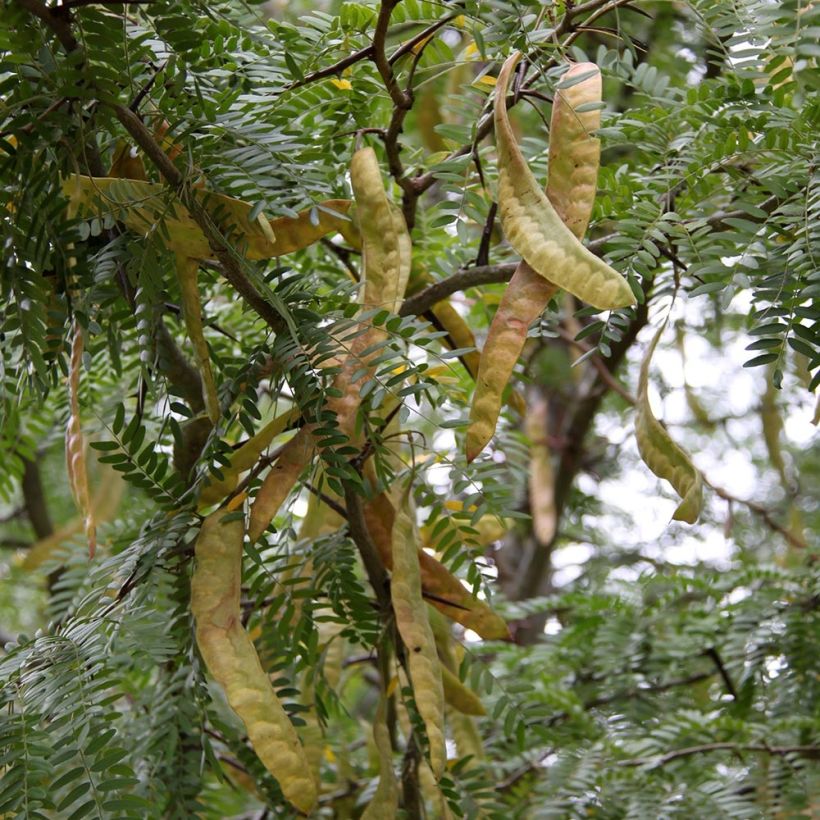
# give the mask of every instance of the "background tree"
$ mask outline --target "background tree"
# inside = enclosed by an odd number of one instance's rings
[[[278,4],[13,0],[0,14],[0,179],[6,199],[0,279],[3,539],[0,815],[31,817],[393,816],[800,817],[817,809],[817,457],[810,447],[818,369],[818,4],[794,0],[559,0],[535,5],[418,2]],[[601,166],[586,246],[626,278],[637,304],[603,312],[559,291],[531,326],[491,444],[469,464],[464,453],[480,349],[520,258],[502,232],[493,110],[500,67],[515,50],[524,54],[504,90],[515,136],[540,185],[547,181],[550,114],[588,75],[564,76],[568,62],[593,61],[603,73],[603,102],[580,106],[578,118],[600,111]],[[641,462],[633,430],[648,401],[703,478],[705,500],[694,525],[670,520],[681,500]],[[267,755],[270,725],[285,739]]]

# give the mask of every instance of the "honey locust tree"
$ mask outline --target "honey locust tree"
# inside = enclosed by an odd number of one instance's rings
[[[4,195],[0,281],[0,497],[2,524],[0,611],[0,817],[125,817],[805,817],[817,810],[817,455],[811,448],[817,384],[820,193],[817,168],[820,5],[803,0],[549,0],[539,3],[334,2],[330,3],[3,1],[0,17],[0,182]]]

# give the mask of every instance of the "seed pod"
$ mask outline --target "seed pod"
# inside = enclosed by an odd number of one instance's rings
[[[491,325],[481,358],[470,414],[471,423],[466,434],[466,455],[469,462],[479,455],[494,434],[502,403],[502,394],[509,381],[524,344],[530,324],[542,313],[547,303],[558,288],[532,272],[527,263],[521,262],[504,295]]]
[[[398,312],[409,278],[411,266],[411,244],[403,214],[387,197],[378,160],[373,148],[365,147],[355,152],[351,161],[351,180],[356,203],[356,214],[363,245],[363,274],[364,286],[362,302],[365,309],[384,308],[393,313]]]
[[[469,688],[452,672],[442,663],[441,672],[444,696],[447,704],[464,715],[482,716],[486,714],[485,708],[479,696],[473,690]]]
[[[530,510],[533,521],[533,529],[539,543],[543,546],[548,546],[555,536],[557,521],[554,480],[551,455],[546,439],[548,424],[548,405],[546,399],[540,396],[531,404],[526,422],[526,430],[531,442],[530,456],[529,487]]]
[[[476,340],[469,326],[458,312],[446,299],[434,305],[431,310],[442,329],[446,331],[455,348],[459,349],[476,347]],[[474,379],[477,377],[480,363],[480,354],[474,349],[473,351],[462,355],[461,360],[469,373]]]
[[[478,761],[482,760],[485,756],[481,736],[476,726],[474,719],[468,715],[450,711],[448,715],[448,722],[451,728],[457,752],[459,758],[472,757],[471,762],[464,768],[468,770],[474,767]]]
[[[200,300],[197,279],[198,263],[193,259],[183,257],[177,254],[176,259],[177,275],[181,292],[181,303],[183,316],[202,380],[203,397],[207,414],[212,424],[216,424],[221,416],[216,387],[210,361],[210,356],[204,336]]]
[[[275,463],[271,468],[257,493],[250,512],[249,535],[251,542],[255,542],[267,528],[280,507],[293,488],[301,474],[313,458],[314,450],[312,435],[312,429],[309,425],[304,427],[285,445]]]
[[[66,449],[67,469],[70,488],[76,505],[81,514],[89,548],[89,557],[93,559],[96,549],[96,526],[90,498],[87,472],[85,440],[82,431],[79,401],[79,389],[82,363],[83,345],[82,327],[75,318],[73,326],[68,382],[69,404],[69,417],[66,432]]]
[[[440,778],[446,764],[446,748],[443,730],[444,720],[444,698],[440,664],[437,656],[434,637],[427,615],[427,608],[423,598],[418,546],[418,537],[411,500],[411,486],[409,482],[403,492],[392,530],[392,570],[390,586],[392,605],[398,630],[406,650],[407,666],[417,708],[423,720],[429,743],[431,769]]]
[[[238,482],[238,475],[251,468],[274,438],[282,433],[297,422],[302,414],[296,409],[281,413],[229,456],[230,465],[221,468],[224,478],[221,480],[209,479],[200,492],[199,503],[202,508],[219,502],[234,490]]]
[[[80,216],[97,216],[111,214],[130,229],[144,236],[158,234],[169,250],[185,257],[204,259],[213,256],[210,244],[197,224],[179,201],[171,198],[167,186],[140,180],[91,177],[73,174],[67,176],[63,183],[63,191]],[[249,260],[269,259],[298,251],[311,245],[327,234],[338,232],[350,237],[354,233],[350,220],[345,216],[353,204],[348,200],[327,200],[292,217],[269,219],[262,214],[252,218],[253,206],[243,201],[204,190],[197,190],[194,195],[218,225],[222,226],[230,240],[238,243]]]
[[[581,63],[572,65],[564,76],[568,79],[585,75],[585,79],[556,93],[552,111],[549,146],[549,171],[546,195],[561,220],[578,240],[582,239],[591,217],[596,192],[601,143],[590,134],[600,126],[600,111],[577,112],[579,106],[601,101],[601,74],[593,63]],[[470,462],[481,452],[494,434],[501,406],[501,395],[523,350],[530,324],[541,315],[558,288],[552,281],[546,281],[523,259],[516,269],[490,327],[484,348],[471,411],[472,423],[467,434],[467,458]]]
[[[458,578],[453,575],[435,558],[423,550],[419,550],[418,554],[423,592],[430,604],[453,620],[474,631],[486,640],[510,640],[510,633],[505,621],[484,602],[470,594]],[[396,516],[392,502],[383,493],[364,504],[364,516],[370,534],[379,552],[382,562],[389,571],[392,567],[391,533]]]
[[[376,790],[369,804],[361,816],[361,820],[391,820],[397,816],[399,797],[398,787],[392,762],[393,758],[390,736],[386,720],[386,697],[382,695],[379,701],[373,724],[373,736],[379,760],[379,782]]]
[[[666,430],[653,414],[648,398],[648,376],[651,359],[658,342],[666,326],[666,319],[647,349],[641,368],[638,388],[635,424],[636,440],[641,457],[655,475],[670,482],[682,500],[672,518],[694,524],[699,516],[702,506],[702,478],[685,451],[673,441]]]
[[[585,248],[563,223],[545,194],[541,190],[518,148],[507,114],[506,97],[510,76],[521,55],[516,51],[505,62],[497,82],[494,112],[495,129],[499,158],[498,200],[502,226],[509,242],[538,274],[599,309],[609,309],[634,304],[636,299],[625,279],[608,265]]]
[[[783,427],[783,423],[776,400],[777,392],[772,376],[773,367],[770,367],[766,382],[766,389],[762,397],[760,411],[761,424],[765,444],[770,462],[780,477],[784,489],[788,493],[792,492],[791,483],[788,478],[780,440]]]
[[[197,564],[191,580],[191,610],[196,623],[196,641],[207,669],[224,690],[228,703],[244,723],[252,746],[266,768],[278,782],[285,797],[303,813],[308,814],[317,800],[317,787],[310,774],[310,768],[297,734],[262,667],[252,642],[242,626],[240,606],[243,524],[242,519],[224,521],[225,517],[236,514],[220,510],[205,519],[195,545]]]

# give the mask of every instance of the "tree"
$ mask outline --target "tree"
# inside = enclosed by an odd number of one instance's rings
[[[406,2],[264,5],[17,0],[5,3],[0,28],[0,180],[3,186],[2,367],[3,544],[0,814],[11,817],[429,816],[800,817],[817,810],[817,773],[817,458],[807,443],[818,377],[817,37],[820,5],[789,0],[559,0],[537,5]]]

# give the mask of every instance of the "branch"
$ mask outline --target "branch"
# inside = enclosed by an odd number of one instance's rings
[[[661,755],[619,761],[617,765],[625,767],[633,767],[646,765],[661,766],[680,758],[716,751],[755,752],[778,756],[796,755],[810,759],[820,759],[820,746],[769,746],[765,744],[742,744],[734,742],[716,742],[677,749]]]
[[[400,108],[408,108],[411,101],[405,93],[398,86],[390,63],[387,58],[385,49],[387,32],[392,12],[400,0],[382,0],[374,31],[372,45],[372,57],[395,107]]]
[[[371,537],[365,519],[361,498],[358,494],[354,485],[349,482],[345,482],[345,502],[349,533],[359,551],[370,582],[373,588],[383,612],[389,612],[391,608],[388,577],[379,555],[378,550]]]
[[[730,493],[726,490],[714,484],[704,476],[704,482],[715,491],[718,496],[730,502],[741,504],[760,517],[771,530],[778,533],[789,543],[793,546],[800,549],[806,549],[807,545],[805,541],[775,520],[770,510],[763,506],[753,501],[740,498]]]
[[[289,91],[297,89],[319,80],[335,75],[339,74],[347,68],[365,59],[373,58],[373,45],[371,44],[363,48],[327,67],[313,72],[307,75],[302,79],[294,82],[285,87],[282,91]]]

